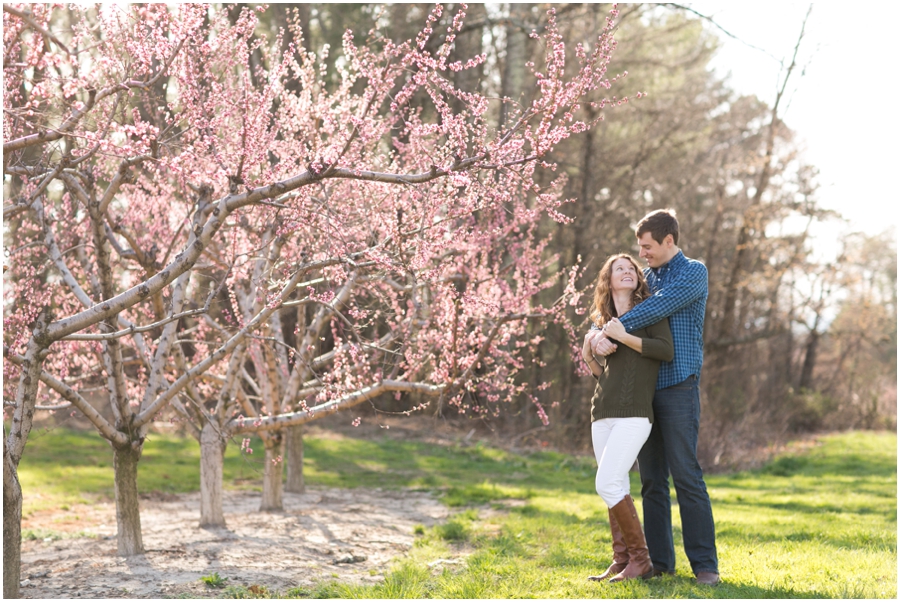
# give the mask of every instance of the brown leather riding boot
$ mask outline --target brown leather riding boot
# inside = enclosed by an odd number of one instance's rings
[[[605,572],[600,575],[587,577],[592,581],[603,581],[622,572],[627,566],[629,559],[627,551],[627,547],[620,528],[610,509],[609,514],[609,521],[612,535],[613,563]]]
[[[631,495],[626,495],[624,499],[610,509],[620,528],[627,548],[629,559],[627,567],[621,572],[609,580],[610,584],[640,577],[644,579],[651,577],[653,573],[653,566],[651,562],[644,534]]]

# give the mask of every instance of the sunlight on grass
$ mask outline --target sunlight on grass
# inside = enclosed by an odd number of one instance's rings
[[[416,528],[415,546],[393,564],[382,583],[368,586],[328,581],[279,593],[266,590],[266,597],[413,598],[688,598],[692,597],[785,598],[895,598],[897,593],[896,433],[855,432],[821,437],[819,445],[776,459],[758,471],[706,476],[716,522],[722,585],[713,589],[696,585],[683,552],[677,503],[673,516],[678,574],[644,582],[630,582],[613,586],[588,582],[587,576],[603,570],[610,561],[610,537],[605,506],[593,490],[594,459],[549,452],[518,455],[477,444],[442,446],[395,440],[305,439],[305,477],[308,485],[430,490],[456,512],[445,524]],[[34,435],[19,466],[27,512],[112,497],[112,455],[107,444],[95,434],[58,430]],[[198,487],[199,449],[195,441],[166,435],[151,435],[138,471],[141,491],[195,491]],[[259,488],[261,481],[262,444],[256,439],[250,445],[261,452],[241,457],[238,444],[229,445],[225,466],[226,487]],[[639,476],[632,472],[632,491],[640,513]],[[238,588],[228,592],[228,597],[249,597],[250,592]],[[52,533],[33,533],[33,537],[54,537]]]
[[[644,582],[634,581],[612,586],[587,582],[586,577],[603,569],[610,561],[610,541],[605,508],[595,494],[571,491],[570,473],[584,468],[575,460],[570,471],[558,471],[562,487],[535,489],[525,505],[513,508],[504,517],[470,521],[467,545],[451,540],[439,549],[434,543],[442,539],[446,525],[425,530],[419,544],[387,577],[395,581],[406,576],[414,582],[415,596],[405,593],[394,581],[389,591],[382,585],[354,589],[349,597],[518,598],[704,598],[896,598],[896,435],[891,433],[850,433],[823,437],[822,444],[799,457],[779,458],[760,471],[707,477],[716,519],[722,584],[714,589],[696,585],[681,546],[681,527],[676,505],[674,519],[678,574]],[[427,584],[421,583],[421,567],[459,553],[466,559],[463,568],[434,570]],[[558,456],[545,455],[525,461],[533,467],[561,466]],[[634,493],[640,491],[636,475],[632,475]],[[469,503],[482,502],[476,494]]]
[[[19,476],[23,489],[23,513],[59,508],[65,505],[114,499],[113,455],[109,444],[93,431],[84,432],[57,428],[52,430],[34,429],[19,467]],[[199,446],[194,439],[154,433],[150,433],[145,444],[138,472],[139,490],[143,493],[153,491],[181,493],[199,490]],[[261,466],[262,456],[240,456],[239,444],[227,446],[224,468],[225,486],[233,488],[253,488],[261,483],[262,473]],[[261,450],[262,442],[255,438],[250,445]]]

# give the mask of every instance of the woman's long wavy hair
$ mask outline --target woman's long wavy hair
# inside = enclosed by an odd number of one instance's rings
[[[651,295],[649,288],[643,275],[643,271],[631,255],[623,253],[610,256],[600,270],[595,290],[594,299],[590,309],[590,320],[599,327],[603,326],[613,318],[618,316],[611,292],[611,284],[612,266],[615,261],[623,258],[629,260],[635,268],[638,281],[638,285],[632,295],[632,308]]]

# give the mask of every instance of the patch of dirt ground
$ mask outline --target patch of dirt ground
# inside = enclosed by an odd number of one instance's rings
[[[28,598],[169,598],[187,594],[193,597],[220,597],[224,590],[209,588],[198,579],[215,573],[228,578],[224,585],[264,586],[274,593],[333,579],[355,583],[374,583],[381,580],[389,562],[413,546],[415,524],[429,526],[447,519],[450,511],[431,494],[426,492],[308,487],[304,494],[284,493],[284,512],[259,513],[260,492],[225,491],[224,508],[227,529],[201,529],[199,525],[199,493],[148,497],[141,500],[141,518],[145,555],[128,558],[117,557],[115,506],[111,503],[71,507],[68,520],[60,522],[58,512],[35,513],[23,522],[23,529],[63,531],[73,535],[62,539],[51,538],[22,541],[22,596]]]

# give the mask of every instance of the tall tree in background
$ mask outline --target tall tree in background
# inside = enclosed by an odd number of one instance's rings
[[[811,416],[813,428],[895,428],[896,419],[897,347],[897,266],[896,233],[891,230],[874,236],[855,232],[844,237],[829,280],[834,281],[806,315],[810,329],[803,351],[804,381],[799,384],[800,410]],[[818,335],[813,319],[828,323]]]

